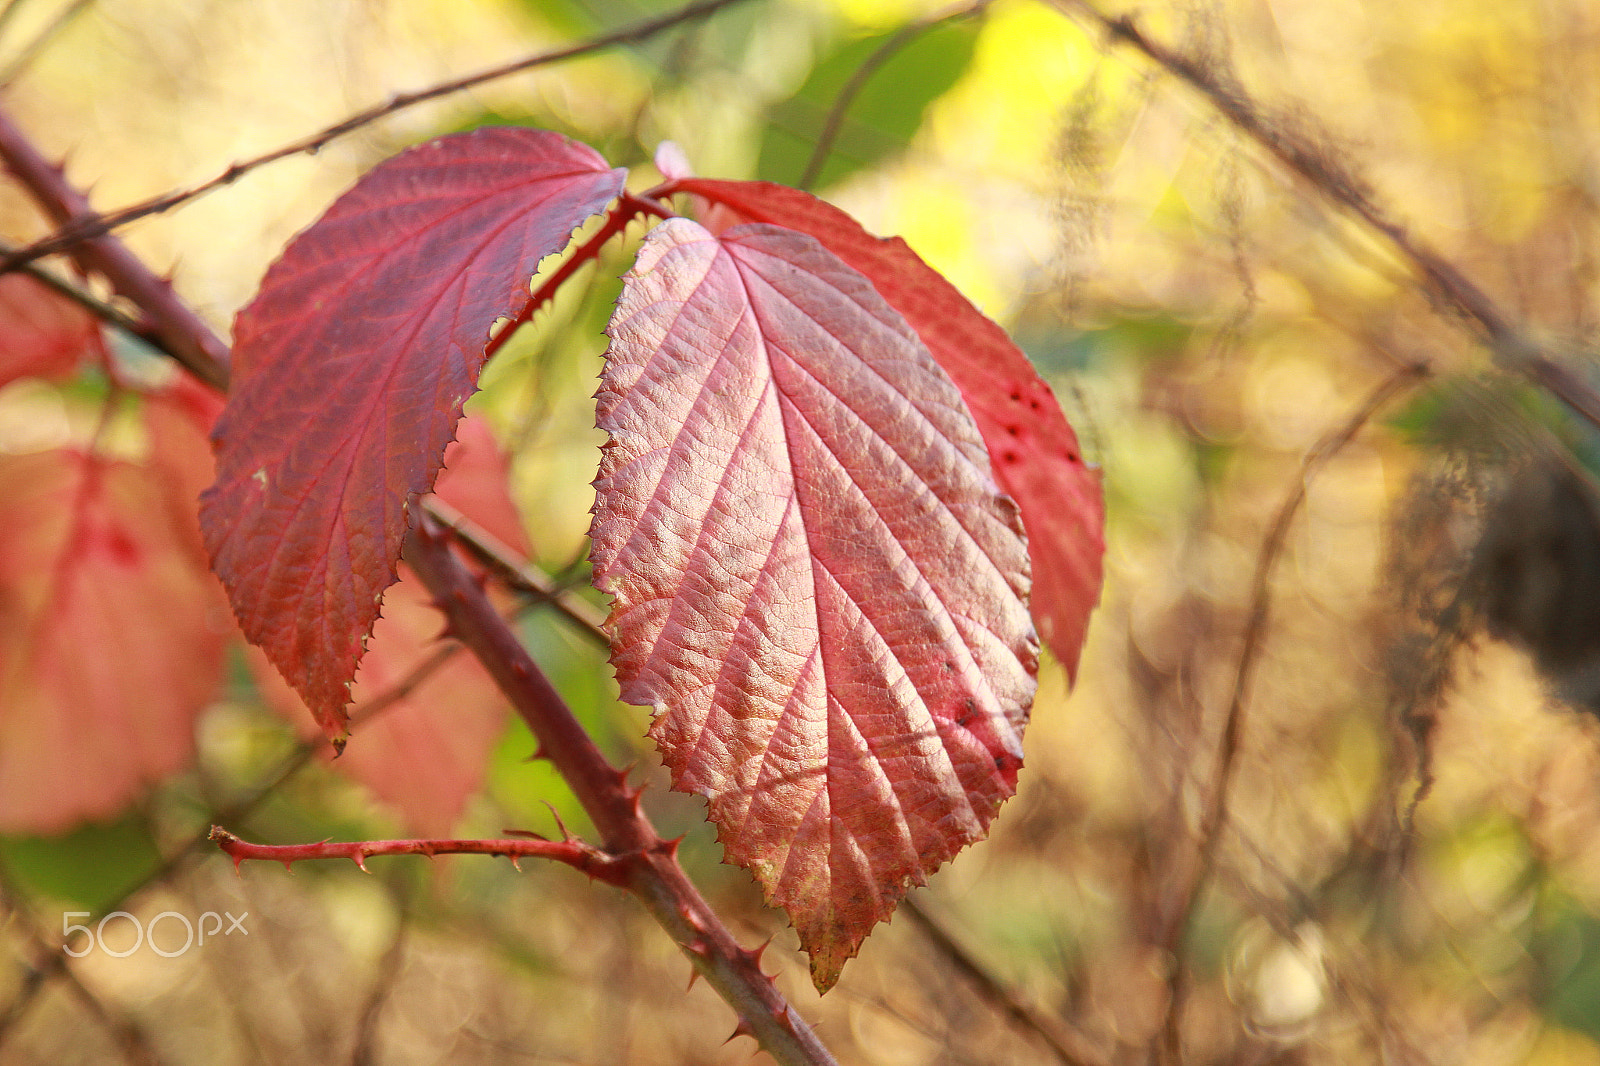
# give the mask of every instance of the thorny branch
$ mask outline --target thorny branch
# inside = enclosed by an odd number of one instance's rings
[[[759,967],[760,952],[743,950],[686,876],[676,858],[676,842],[662,840],[639,807],[639,791],[625,784],[626,773],[611,766],[470,574],[448,549],[448,534],[430,518],[424,517],[407,539],[406,559],[445,612],[453,635],[473,651],[527,723],[539,743],[539,755],[549,759],[566,780],[603,838],[603,850],[619,863],[616,881],[639,899],[686,954],[697,971],[734,1008],[740,1019],[740,1031],[753,1036],[781,1063],[830,1063],[834,1060]]]
[[[507,857],[515,864],[522,858],[542,858],[564,863],[595,879],[620,887],[626,887],[625,861],[570,836],[560,841],[549,840],[534,834],[505,839],[441,840],[400,839],[379,841],[323,842],[293,845],[264,845],[248,843],[217,824],[211,828],[208,838],[233,859],[236,868],[249,859],[281,862],[289,869],[293,862],[332,858],[348,858],[366,872],[366,859],[377,856],[408,855],[476,854]]]

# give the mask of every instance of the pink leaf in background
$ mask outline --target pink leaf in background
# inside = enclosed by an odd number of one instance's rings
[[[88,355],[100,355],[101,336],[99,322],[89,311],[33,278],[19,272],[0,276],[0,387],[22,376],[55,380],[71,376]]]
[[[236,320],[232,396],[217,428],[218,480],[202,499],[201,520],[215,569],[223,579],[242,629],[296,688],[325,730],[337,739],[344,733],[349,687],[384,590],[393,580],[414,498],[430,489],[466,398],[475,389],[491,325],[521,307],[539,260],[565,246],[573,229],[621,192],[623,176],[591,149],[544,130],[486,128],[422,144],[374,168],[293,243],[267,273],[261,292]]]
[[[802,191],[767,183],[690,178],[676,180],[670,190],[692,193],[732,212],[735,220],[767,222],[808,233],[867,278],[913,328],[960,391],[990,451],[998,484],[1020,505],[1033,565],[1032,612],[1045,643],[1073,677],[1101,583],[1104,511],[1099,476],[1085,465],[1076,437],[1049,388],[1009,337],[898,238],[877,239],[846,213]]]
[[[150,468],[91,456],[74,449],[0,457],[0,497],[7,501],[9,519],[0,525],[0,832],[51,833],[120,811],[148,784],[188,765],[194,750],[193,722],[218,687],[230,625],[214,609],[213,583],[170,509],[161,505],[163,479]]]
[[[1014,792],[1038,654],[1027,612],[1028,564],[1015,506],[994,488],[983,446],[958,393],[901,318],[868,283],[810,237],[773,226],[741,226],[717,238],[692,221],[672,218],[647,237],[608,331],[612,340],[599,394],[599,423],[611,436],[603,451],[592,535],[597,584],[612,595],[613,658],[624,700],[657,708],[653,732],[679,789],[706,795],[730,859],[752,870],[771,902],[787,909],[809,954],[817,987],[829,988],[873,924],[887,917],[907,889],[984,832],[1001,802]]]

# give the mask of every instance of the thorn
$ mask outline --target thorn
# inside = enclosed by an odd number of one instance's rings
[[[685,835],[681,835],[676,838],[659,840],[652,849],[670,859],[675,859]]]
[[[761,963],[765,953],[774,940],[770,937],[756,948],[747,951],[744,953],[754,967],[759,971],[761,967]],[[775,981],[775,974],[768,978]]]
[[[711,953],[709,945],[703,938],[697,936],[684,944],[684,950],[694,955],[704,959],[709,959]]]
[[[522,872],[518,856],[514,855],[507,855],[516,872]]]
[[[687,992],[693,988],[700,975],[698,968],[691,965],[691,969],[688,981],[684,991]]]
[[[545,804],[550,811],[558,829],[562,835],[562,839],[564,843],[569,843],[577,839],[565,826],[559,814],[553,805],[546,801]]]
[[[370,872],[365,864],[365,855],[363,851],[357,850],[352,857],[358,867],[364,872]]]
[[[741,1016],[734,1030],[724,1042],[724,1044],[730,1043],[737,1038],[743,1036],[747,1036],[754,1039],[755,1035],[752,1029],[744,1018]]]
[[[541,746],[536,746],[535,750],[522,761],[530,763],[544,759],[548,759],[548,756]]]

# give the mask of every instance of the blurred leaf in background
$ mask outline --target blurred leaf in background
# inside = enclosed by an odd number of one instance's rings
[[[814,188],[827,187],[869,166],[890,160],[909,146],[931,104],[956,84],[971,64],[981,25],[976,19],[966,18],[845,40],[818,58],[803,84],[790,98],[769,105],[761,138],[756,172],[759,179],[794,185],[803,182]],[[812,158],[825,132],[832,136],[823,165],[815,174],[810,172]],[[834,127],[834,110],[843,98],[847,104]]]

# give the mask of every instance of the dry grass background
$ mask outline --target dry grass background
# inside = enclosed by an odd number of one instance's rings
[[[1595,719],[1556,702],[1524,653],[1421,605],[1448,606],[1510,455],[1584,437],[1514,376],[1384,239],[1264,153],[1194,90],[1076,14],[1029,0],[998,0],[983,14],[970,66],[932,106],[908,151],[823,190],[878,232],[899,232],[1014,332],[1054,383],[1104,472],[1108,503],[1107,582],[1075,691],[1047,664],[1021,787],[988,840],[954,861],[916,901],[1093,1063],[1600,1063],[1600,736]],[[201,765],[102,834],[6,845],[0,1062],[735,1063],[752,1057],[748,1040],[719,1045],[734,1020],[631,901],[568,870],[467,859],[243,871],[208,853],[123,900],[131,912],[248,910],[250,932],[177,958],[92,956],[44,979],[34,969],[69,904],[138,880],[144,855],[173,852],[275,767],[293,742],[239,682],[202,725]],[[1600,107],[1600,12],[1586,1],[1221,0],[1130,8],[1143,32],[1178,49],[1345,172],[1477,283],[1528,335],[1580,365],[1594,334]],[[620,3],[98,0],[53,38],[6,92],[5,103],[105,209],[200,180],[390,95],[637,18],[645,9]],[[559,66],[406,112],[124,232],[128,241],[222,329],[283,243],[361,171],[404,144],[491,112],[557,126],[644,171],[657,140],[674,138],[704,174],[752,175],[768,103],[788,97],[834,41],[927,14],[915,0],[753,1],[661,43]],[[745,875],[722,867],[695,803],[651,789],[657,822],[689,831],[689,867],[748,943],[775,937],[767,962],[843,1063],[895,1065],[1056,1061],[1050,1047],[984,996],[908,914],[876,932],[834,993],[818,1002],[780,916],[763,911]],[[559,311],[551,344],[514,353],[492,372],[483,404],[519,451],[518,489],[542,562],[557,569],[581,553],[596,440],[587,406],[602,345],[593,308]],[[267,840],[391,833],[389,816],[353,786],[312,765],[235,830]],[[616,706],[598,655],[541,622],[529,638],[613,752],[652,766],[639,709]],[[511,735],[462,834],[550,827],[539,801],[570,804]],[[37,391],[0,393],[0,424],[76,432],[71,398],[40,408]],[[48,22],[57,5],[14,2],[0,38],[0,67]],[[17,241],[45,232],[19,195],[3,196],[0,229]],[[1203,856],[1224,756],[1226,821]]]

